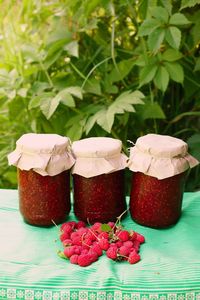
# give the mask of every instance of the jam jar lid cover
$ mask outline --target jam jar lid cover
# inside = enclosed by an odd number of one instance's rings
[[[122,152],[122,142],[117,139],[106,137],[92,137],[84,139],[72,143],[72,151],[76,159],[76,161],[72,169],[72,173],[80,175],[87,178],[93,177],[98,175],[111,173],[126,168],[127,164],[128,157]]]
[[[161,179],[167,178],[181,173],[199,164],[198,160],[197,160],[188,153],[188,145],[183,140],[169,136],[165,135],[153,134],[148,134],[138,138],[134,146],[130,150],[130,154],[128,164],[129,169],[135,172],[141,172],[148,175]]]
[[[53,176],[71,168],[75,161],[71,151],[71,146],[70,139],[56,134],[44,134],[28,133],[23,135],[17,140],[16,145],[16,149],[8,155],[8,159],[9,165],[13,165],[22,170],[29,170],[31,169],[43,176],[50,175],[48,176]]]

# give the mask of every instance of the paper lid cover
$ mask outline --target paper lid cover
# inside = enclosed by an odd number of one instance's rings
[[[111,173],[120,170],[124,169],[127,165],[127,156],[121,152],[122,148],[122,142],[117,139],[106,137],[90,137],[92,138],[81,139],[83,140],[73,142],[72,146],[72,150],[76,159],[75,165],[73,166],[72,173],[74,174],[78,174],[87,178],[103,174]]]
[[[136,172],[142,172],[147,175],[155,177],[159,179],[163,179],[169,177],[179,174],[185,171],[189,168],[196,166],[199,162],[195,158],[188,154],[188,146],[185,142],[180,139],[165,135],[151,134],[146,135],[138,138],[136,142],[135,146],[130,149],[130,155],[128,165],[129,169]]]
[[[36,172],[44,176],[47,175],[53,176],[71,168],[75,161],[71,151],[70,141],[68,137],[64,137],[56,134],[44,134],[28,133],[23,135],[17,140],[16,144],[16,148],[13,152],[8,155],[8,159],[9,165],[14,165],[18,168],[22,170],[28,170],[32,169]]]

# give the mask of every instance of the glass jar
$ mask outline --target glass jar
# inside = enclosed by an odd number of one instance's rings
[[[116,218],[126,210],[126,206],[124,182],[124,168],[126,167],[127,157],[121,152],[122,144],[120,140],[103,137],[98,137],[96,138],[90,138],[81,140],[73,143],[72,146],[72,150],[76,158],[76,162],[72,170],[73,176],[74,202],[74,212],[78,219],[91,223],[100,222],[116,221]]]
[[[64,221],[69,213],[71,208],[70,195],[70,174],[69,170],[74,163],[74,159],[71,153],[70,146],[70,142],[68,138],[53,134],[24,134],[17,142],[16,150],[11,153],[8,157],[9,163],[17,166],[18,180],[19,204],[19,209],[26,223],[37,226],[50,226],[54,223],[58,224]]]
[[[179,219],[181,215],[182,201],[187,170],[191,167],[193,167],[198,164],[198,161],[187,153],[188,148],[186,143],[179,139],[168,136],[165,136],[153,134],[149,134],[139,138],[136,142],[135,146],[130,149],[129,169],[133,171],[130,198],[130,213],[133,220],[142,225],[155,228],[163,228],[175,224]]]

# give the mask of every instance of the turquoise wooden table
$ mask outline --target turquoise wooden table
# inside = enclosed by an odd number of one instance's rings
[[[146,237],[146,243],[142,245],[140,253],[143,260],[132,266],[126,262],[115,262],[109,259],[104,255],[96,262],[85,268],[70,264],[67,260],[63,260],[57,256],[57,250],[62,249],[59,241],[55,241],[59,235],[57,227],[46,228],[32,227],[24,222],[18,210],[18,195],[16,190],[0,190],[0,299],[53,300],[83,299],[96,300],[157,300],[187,300],[200,299],[200,192],[184,194],[183,211],[180,221],[174,226],[168,229],[159,230],[143,227],[133,222],[129,215],[123,220],[125,227],[137,231]],[[67,220],[76,220],[72,212]]]

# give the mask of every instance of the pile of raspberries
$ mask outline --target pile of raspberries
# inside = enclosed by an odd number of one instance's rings
[[[82,221],[77,222],[73,221],[66,222],[61,225],[59,238],[63,246],[63,251],[58,250],[58,255],[62,258],[69,260],[71,264],[76,264],[82,267],[85,267],[90,265],[96,261],[105,253],[108,258],[117,261],[128,261],[131,265],[139,262],[141,258],[139,254],[140,245],[145,242],[144,236],[135,231],[131,230],[130,231],[124,230],[119,220],[115,223],[113,222],[103,223],[97,222],[92,225],[88,226]]]

